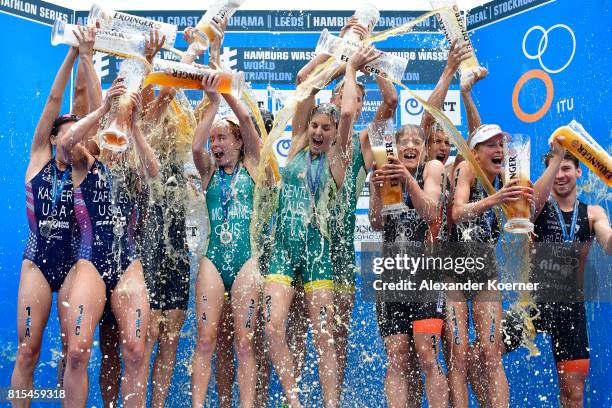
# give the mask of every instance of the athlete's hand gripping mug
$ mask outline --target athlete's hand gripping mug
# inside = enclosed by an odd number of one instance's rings
[[[572,120],[567,126],[563,126],[555,130],[549,141],[549,145],[555,139],[560,136],[564,136],[564,140],[560,142],[564,147],[590,169],[608,185],[608,187],[612,187],[612,158],[590,135],[579,122]]]
[[[193,48],[198,46],[208,50],[210,44],[215,38],[215,34],[210,25],[212,20],[219,24],[225,18],[231,17],[239,7],[243,4],[245,0],[218,0],[213,2],[196,26],[196,36],[195,41],[198,45],[191,44],[187,52],[187,53],[194,52]]]
[[[528,135],[520,134],[515,134],[510,137],[506,136],[504,140],[504,158],[505,162],[504,173],[504,179],[506,183],[514,179],[519,179],[519,185],[525,187],[531,187],[530,176],[530,139]],[[508,219],[504,226],[506,232],[526,234],[525,233],[533,232],[534,227],[530,219],[530,205],[527,199],[521,198],[517,201],[506,204],[508,212]]]
[[[321,34],[315,50],[315,54],[324,54],[335,57],[338,62],[347,62],[352,55],[358,50],[361,43],[344,38],[341,38],[330,34],[328,30],[324,29]],[[371,62],[365,65],[364,70],[369,73],[388,79],[394,82],[401,82],[409,60],[387,53],[382,53],[382,55]]]
[[[430,0],[430,4],[434,10],[440,9],[436,15],[440,25],[441,29],[445,35],[450,44],[457,38],[457,46],[461,46],[465,43],[470,51],[470,57],[466,60],[462,61],[459,68],[462,82],[466,81],[470,76],[474,75],[481,69],[477,59],[463,19],[462,19],[460,11],[455,0]]]
[[[204,68],[179,62],[157,59],[153,61],[153,68],[151,73],[147,75],[144,82],[144,86],[152,84],[162,86],[166,86],[187,89],[202,89],[202,80],[213,73],[219,72],[221,77],[217,93],[230,94],[240,99],[244,85],[244,74],[240,72],[217,71],[209,68]]]
[[[397,150],[395,140],[395,132],[392,119],[385,121],[373,122],[368,125],[368,134],[376,166],[379,170],[388,163],[387,155],[392,155],[397,157]],[[391,214],[401,212],[405,207],[403,200],[403,193],[400,181],[385,181],[380,189],[382,204],[382,214]]]
[[[356,17],[359,23],[365,27],[371,32],[377,23],[380,18],[380,14],[376,6],[370,3],[364,3],[357,8],[353,16]],[[351,27],[345,34],[343,38],[354,42],[358,42],[363,40]]]
[[[144,62],[132,59],[126,59],[121,63],[119,75],[123,77],[123,81],[126,88],[126,93],[119,97],[117,101],[114,103],[109,116],[108,126],[100,132],[100,148],[110,150],[117,153],[125,151],[129,145],[129,139],[131,135],[132,121],[132,112],[134,107],[130,95],[134,92],[139,91],[144,77],[146,73],[146,68]]]
[[[128,32],[123,32],[100,28],[96,30],[96,36],[93,48],[97,51],[118,56],[124,58],[143,58],[145,46],[145,39],[142,33]],[[78,31],[78,26],[73,24],[69,24],[57,19],[52,27],[51,42],[52,45],[65,44],[75,47],[80,45],[73,31]]]

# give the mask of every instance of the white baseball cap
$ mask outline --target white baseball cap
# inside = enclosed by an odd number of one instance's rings
[[[494,124],[489,124],[485,125],[481,125],[475,132],[469,143],[469,146],[472,150],[477,144],[482,143],[496,136],[501,134],[507,137],[511,136],[507,133],[502,131],[501,126]]]

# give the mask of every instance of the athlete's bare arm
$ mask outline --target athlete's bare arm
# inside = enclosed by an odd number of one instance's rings
[[[210,156],[204,147],[209,136],[212,125],[220,103],[220,96],[216,93],[206,91],[206,95],[209,100],[208,104],[202,113],[202,117],[196,129],[192,143],[192,151],[194,163],[202,179],[202,187],[205,189],[212,175],[213,168],[213,164]],[[203,84],[208,84],[209,80],[212,84],[213,75],[203,79]]]
[[[598,205],[588,205],[588,216],[589,220],[592,220],[592,229],[595,233],[595,236],[597,240],[608,255],[612,255],[612,229],[610,225],[610,222],[603,208]]]

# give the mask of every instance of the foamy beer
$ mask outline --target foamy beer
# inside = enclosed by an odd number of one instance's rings
[[[97,51],[118,56],[124,58],[143,58],[145,46],[145,37],[140,33],[119,32],[119,31],[100,28],[96,30],[96,36],[93,48]],[[51,41],[51,45],[66,44],[75,47],[79,47],[79,43],[73,31],[78,31],[78,26],[73,24],[66,23],[60,20],[56,20],[52,28]]]
[[[129,138],[131,135],[133,104],[130,95],[139,90],[146,72],[145,64],[141,61],[132,59],[126,59],[121,63],[119,75],[123,77],[123,82],[126,87],[126,93],[119,97],[111,110],[109,123],[107,127],[100,132],[100,149],[108,149],[115,152],[122,152],[126,150],[129,144]]]
[[[364,3],[356,9],[354,15],[357,19],[360,25],[362,25],[368,29],[371,32],[377,23],[380,18],[380,14],[376,6],[370,3]],[[345,34],[343,38],[351,41],[358,42],[363,40],[351,27]]]
[[[153,71],[145,77],[144,86],[152,84],[162,86],[174,87],[186,89],[203,89],[202,84],[202,80],[215,72],[219,72],[221,79],[217,92],[225,94],[230,94],[238,98],[241,96],[244,85],[244,74],[241,72],[235,72],[219,71],[178,62],[159,59],[153,61]]]
[[[388,163],[388,155],[397,156],[397,152],[395,140],[394,128],[392,119],[387,121],[373,122],[368,125],[368,134],[377,169],[380,169]],[[405,207],[403,203],[403,193],[400,181],[385,181],[381,188],[382,214],[400,213]]]
[[[315,54],[324,54],[335,57],[338,62],[347,62],[350,57],[358,50],[361,42],[339,37],[330,34],[328,30],[324,29],[321,34],[315,50]],[[371,74],[377,75],[395,82],[401,82],[409,60],[387,53],[382,53],[382,55],[364,66],[364,70]]]
[[[461,46],[465,43],[470,51],[470,57],[466,60],[462,61],[459,68],[462,82],[479,70],[480,66],[477,59],[463,19],[455,0],[430,0],[430,4],[434,10],[441,9],[436,15],[440,25],[441,29],[445,35],[450,44],[457,38],[457,46]]]
[[[564,140],[560,142],[564,147],[590,169],[608,185],[608,187],[612,187],[612,158],[590,135],[581,124],[573,119],[567,126],[563,126],[557,129],[550,138],[549,143],[560,136],[564,136]]]
[[[94,3],[91,8],[88,17],[88,25],[93,26],[98,22],[101,28],[123,32],[136,32],[148,34],[152,30],[158,30],[160,34],[165,36],[164,48],[169,47],[173,47],[176,39],[177,29],[176,25],[161,22],[108,9],[104,9],[99,5]]]
[[[521,134],[516,134],[510,137],[506,136],[504,140],[504,158],[505,162],[504,173],[505,184],[514,179],[519,179],[519,185],[525,187],[530,187],[530,141],[529,136]],[[505,232],[518,233],[526,233],[533,232],[534,225],[530,220],[530,206],[528,200],[521,197],[517,202],[506,203],[508,219],[504,226]]]
[[[197,31],[195,40],[199,45],[205,49],[209,48],[210,44],[215,38],[215,34],[212,29],[210,24],[212,20],[219,24],[225,18],[231,17],[239,7],[243,4],[245,0],[217,0],[211,5],[195,27]],[[189,53],[194,46],[193,43],[188,50]]]

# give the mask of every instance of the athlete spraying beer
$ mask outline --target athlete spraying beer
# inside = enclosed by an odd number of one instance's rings
[[[293,121],[293,136],[287,164],[282,176],[280,202],[277,212],[277,227],[273,253],[264,291],[267,335],[271,360],[279,376],[286,396],[292,406],[300,407],[294,365],[285,334],[285,326],[290,306],[294,296],[293,283],[300,275],[304,284],[309,317],[313,328],[314,341],[319,359],[319,370],[325,407],[334,407],[338,405],[337,360],[333,339],[334,310],[333,305],[333,268],[331,264],[328,222],[330,207],[334,205],[335,192],[344,182],[346,167],[350,161],[350,136],[357,106],[357,96],[356,71],[380,55],[372,47],[362,47],[347,62],[341,114],[333,104],[322,104],[309,111],[300,107],[312,105],[313,94],[299,105]]]

